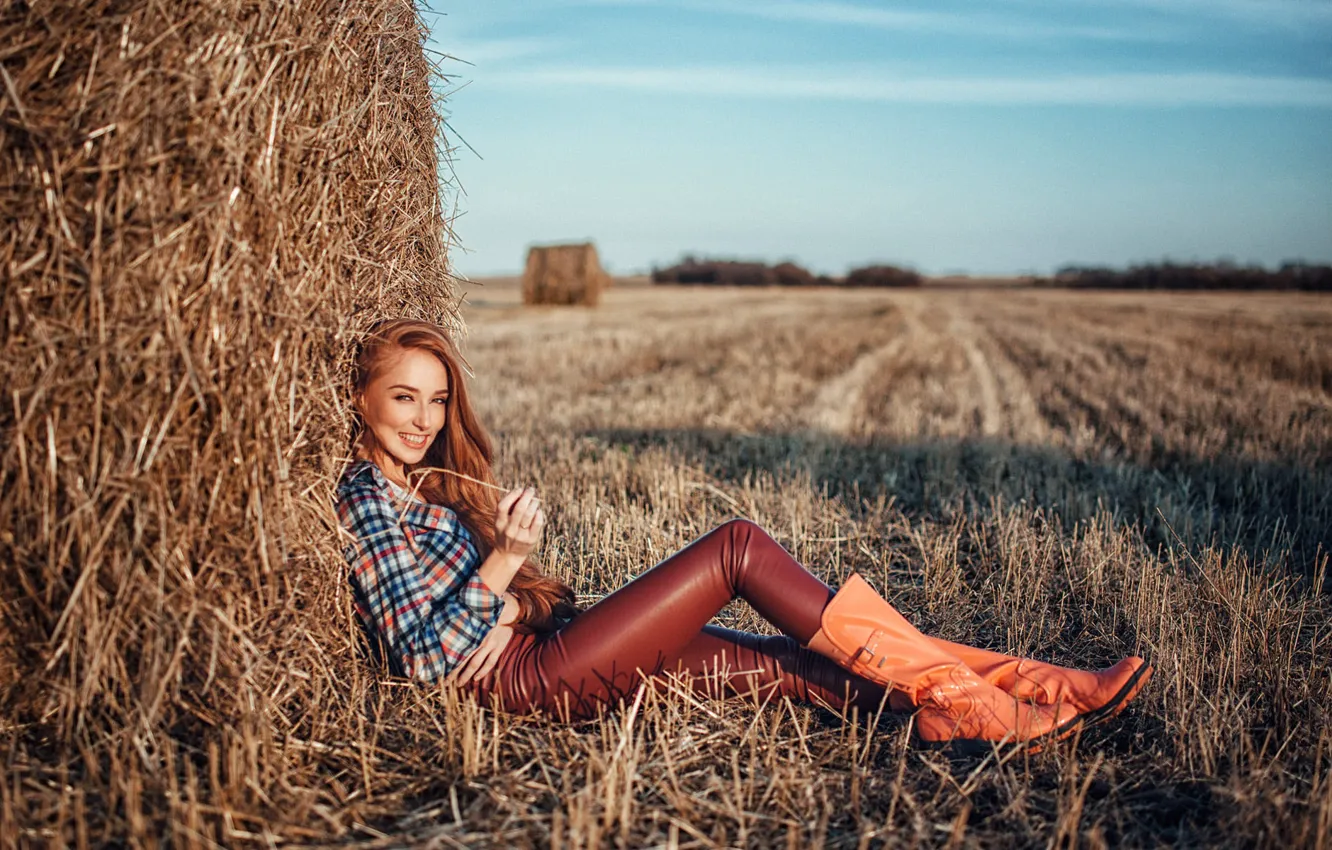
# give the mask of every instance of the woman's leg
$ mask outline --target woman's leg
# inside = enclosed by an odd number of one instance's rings
[[[679,673],[691,689],[717,699],[729,697],[751,697],[761,702],[774,697],[786,697],[838,711],[857,709],[863,718],[881,710],[911,710],[913,706],[901,691],[888,690],[888,700],[884,701],[886,688],[852,674],[828,658],[800,645],[794,638],[784,635],[761,635],[708,625],[685,647],[678,659],[665,665],[663,674]]]
[[[714,616],[731,600],[742,597],[765,619],[803,645],[819,631],[821,613],[833,594],[830,588],[801,565],[755,523],[734,519],[700,538],[589,608],[558,632],[528,641],[515,641],[494,672],[476,687],[483,695],[498,694],[504,709],[517,712],[541,707],[572,720],[594,716],[602,706],[619,701],[643,679],[676,662]]]
[[[1042,708],[1023,705],[979,677],[955,656],[931,642],[856,575],[835,594],[751,521],[731,521],[694,542],[592,607],[559,632],[534,640],[516,641],[489,677],[475,687],[485,696],[496,694],[507,711],[543,708],[570,720],[592,717],[604,706],[620,700],[646,676],[658,675],[668,663],[677,661],[714,615],[738,595],[781,631],[861,677],[904,691],[924,710],[917,716],[917,731],[926,742],[946,742],[961,738],[984,745],[1007,740],[1026,742],[1074,730],[1078,717],[1071,707]]]

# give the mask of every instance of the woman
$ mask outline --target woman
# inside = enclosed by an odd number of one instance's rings
[[[531,487],[496,495],[491,472],[492,445],[469,404],[456,350],[441,327],[418,321],[392,319],[373,328],[357,359],[353,404],[361,420],[353,461],[338,484],[338,511],[350,537],[345,548],[358,614],[400,674],[427,682],[446,678],[483,697],[497,696],[505,711],[544,709],[571,720],[588,718],[624,697],[646,677],[678,672],[697,690],[722,695],[785,695],[837,709],[916,709],[915,731],[922,744],[984,750],[1002,742],[1035,747],[1119,712],[1146,682],[1152,668],[1135,656],[1099,672],[1072,670],[934,639],[922,634],[857,575],[835,593],[752,522],[732,519],[579,614],[569,587],[542,574],[530,555],[544,529],[543,507]],[[736,596],[744,599],[783,635],[765,637],[706,624]]]

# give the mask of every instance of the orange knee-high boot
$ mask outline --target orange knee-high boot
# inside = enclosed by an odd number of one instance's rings
[[[1087,724],[1115,717],[1150,679],[1153,669],[1142,657],[1129,656],[1110,667],[1094,671],[1066,668],[1030,659],[1019,658],[931,637],[931,641],[960,660],[988,682],[1016,697],[1042,705],[1061,703],[1072,705]]]
[[[829,657],[857,675],[905,692],[920,710],[916,716],[916,731],[923,744],[959,750],[988,750],[993,744],[1022,743],[1033,749],[1074,731],[1081,722],[1076,709],[1069,705],[1037,706],[1026,704],[981,678],[958,658],[918,631],[861,577],[853,574],[823,610],[820,629],[807,646]]]

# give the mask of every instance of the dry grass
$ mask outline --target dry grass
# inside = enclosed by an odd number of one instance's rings
[[[482,408],[501,436],[504,480],[537,482],[555,506],[546,559],[588,599],[596,598],[729,515],[754,517],[830,581],[860,569],[930,629],[948,637],[1072,663],[1102,664],[1139,649],[1155,658],[1158,678],[1127,714],[1054,753],[1007,764],[950,763],[906,749],[901,723],[886,718],[873,734],[809,708],[696,703],[681,695],[650,700],[633,715],[574,730],[481,714],[502,737],[487,766],[460,788],[461,824],[436,827],[459,840],[582,846],[966,845],[1151,846],[1162,844],[1317,846],[1332,840],[1329,624],[1325,579],[1332,514],[1332,401],[1322,377],[1332,363],[1332,303],[1310,296],[1120,296],[1031,292],[817,293],[619,289],[592,314],[513,310],[498,286],[468,316]],[[739,604],[722,617],[729,625],[768,629]]]
[[[403,0],[305,4],[94,2],[61,5],[27,0],[0,10],[0,250],[4,404],[0,406],[0,746],[0,846],[597,846],[1152,845],[1326,846],[1332,838],[1327,552],[1332,518],[1332,306],[1314,296],[1117,296],[1030,292],[790,293],[615,288],[597,312],[520,308],[496,288],[474,302],[470,348],[484,414],[500,435],[502,481],[538,483],[553,515],[543,559],[591,601],[737,512],[759,521],[831,583],[859,569],[934,633],[1065,662],[1100,665],[1133,650],[1153,656],[1158,678],[1122,719],[1032,759],[950,762],[908,749],[901,717],[844,722],[807,706],[710,702],[675,689],[644,693],[625,711],[575,727],[498,714],[449,692],[395,683],[362,661],[328,500],[347,432],[343,382],[348,346],[364,321],[388,311],[451,318],[431,93],[416,14]],[[739,605],[722,615],[731,626],[768,628]]]

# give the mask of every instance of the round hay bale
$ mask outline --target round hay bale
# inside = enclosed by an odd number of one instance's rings
[[[595,246],[591,243],[534,246],[529,249],[522,282],[524,303],[532,305],[543,304],[596,306],[603,289],[609,286],[609,277],[602,269]]]
[[[0,843],[37,834],[106,843],[232,843],[239,835],[281,836],[290,825],[352,817],[318,792],[331,772],[351,773],[358,756],[293,749],[292,743],[352,736],[370,678],[358,662],[331,492],[350,434],[342,395],[350,347],[366,323],[385,314],[413,315],[458,326],[437,177],[439,121],[420,21],[410,0],[284,3],[249,0],[91,0],[75,4],[19,0],[0,11],[0,267],[2,274],[0,449],[0,691],[8,769],[3,797]]]

